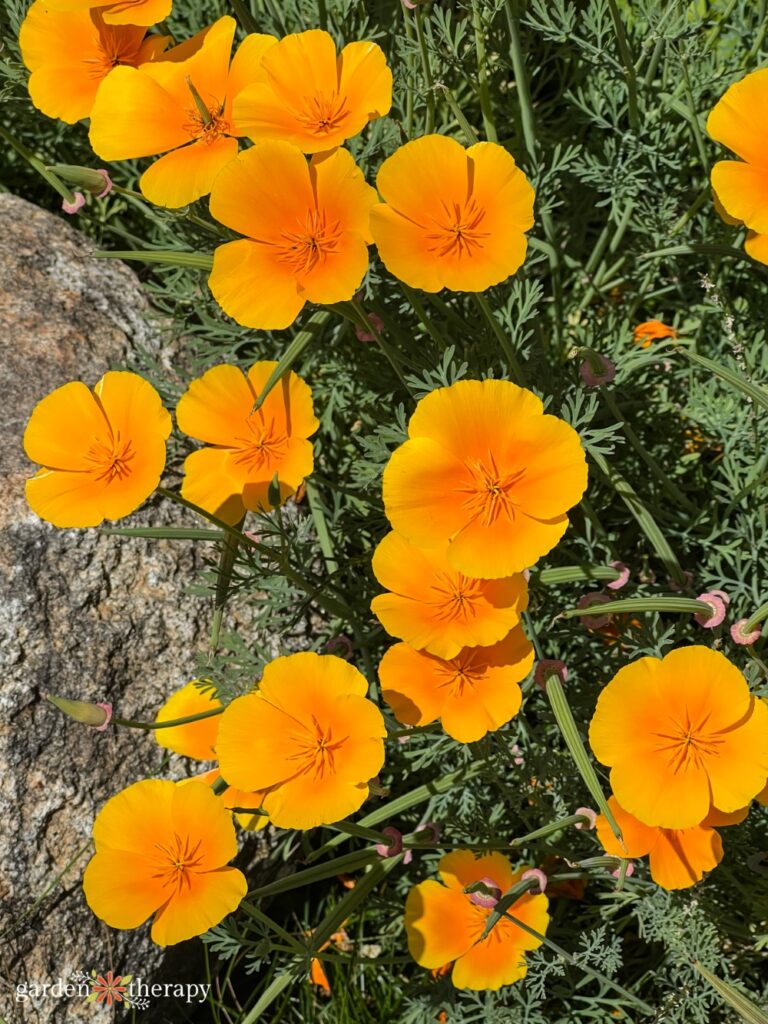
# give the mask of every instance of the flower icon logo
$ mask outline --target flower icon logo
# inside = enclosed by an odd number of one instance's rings
[[[132,975],[114,976],[113,972],[109,971],[102,975],[91,971],[91,986],[93,990],[86,999],[86,1003],[95,1001],[110,1007],[116,1003],[123,1003],[128,1009],[131,1005],[127,996],[129,983],[132,979]]]

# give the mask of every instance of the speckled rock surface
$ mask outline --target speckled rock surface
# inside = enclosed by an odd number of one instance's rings
[[[0,372],[3,400],[0,404],[0,589],[0,822],[0,1018],[26,1024],[105,1019],[103,1010],[74,998],[15,1001],[15,986],[66,980],[73,971],[132,971],[146,977],[158,969],[162,952],[148,941],[146,930],[126,933],[105,929],[87,909],[80,886],[93,818],[100,805],[120,788],[157,770],[162,754],[150,736],[113,730],[102,734],[66,721],[41,699],[44,692],[112,702],[124,717],[151,717],[164,696],[192,677],[196,650],[205,645],[211,612],[206,601],[184,595],[195,569],[191,544],[110,537],[95,531],[56,530],[38,520],[25,504],[22,483],[31,470],[20,445],[24,426],[35,403],[54,387],[78,377],[92,385],[108,367],[122,364],[135,348],[159,352],[159,343],[136,277],[124,264],[88,259],[90,243],[67,223],[15,197],[0,194]],[[130,522],[155,525],[172,520],[177,513],[150,504]]]

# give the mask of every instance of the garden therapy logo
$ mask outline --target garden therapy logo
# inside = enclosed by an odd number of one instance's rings
[[[95,1003],[107,1009],[118,1006],[128,1009],[141,1010],[148,1008],[152,1000],[160,998],[182,1001],[188,1005],[203,1003],[207,998],[210,991],[210,984],[170,982],[150,983],[133,974],[117,975],[111,970],[102,973],[92,969],[90,974],[80,971],[71,972],[68,979],[61,978],[45,982],[24,982],[16,986],[15,995],[16,1002],[37,1004],[50,999],[79,999],[86,1003]]]

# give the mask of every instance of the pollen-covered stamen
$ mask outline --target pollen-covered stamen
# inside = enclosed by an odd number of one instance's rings
[[[338,221],[329,221],[325,213],[313,208],[307,212],[304,222],[300,223],[297,231],[284,231],[281,236],[282,242],[277,244],[277,254],[280,261],[289,264],[296,273],[307,273],[313,270],[318,263],[338,253],[338,245],[341,235],[341,229]]]
[[[182,838],[175,832],[173,839],[167,846],[156,842],[155,847],[160,853],[158,860],[158,870],[153,873],[152,877],[162,879],[162,886],[174,886],[178,894],[184,887],[191,888],[191,874],[195,872],[202,862],[203,856],[199,851],[202,844],[202,839],[193,844],[188,836]]]
[[[94,468],[91,472],[95,473],[96,480],[110,483],[116,479],[122,480],[129,476],[131,471],[130,463],[135,457],[132,441],[121,442],[120,431],[108,442],[101,439],[96,439],[86,452],[85,459],[94,464]]]
[[[99,16],[96,20],[98,27],[98,56],[83,58],[83,63],[88,66],[91,77],[101,79],[107,75],[113,68],[123,65],[135,67],[140,63],[142,40],[134,29],[128,30],[104,25]]]
[[[523,477],[525,470],[521,469],[504,474],[500,471],[492,454],[489,453],[487,464],[477,460],[468,461],[467,466],[473,477],[472,484],[460,490],[467,496],[463,504],[471,520],[480,519],[483,526],[489,526],[500,517],[514,520],[518,506],[513,496],[515,486]]]
[[[330,96],[319,93],[309,99],[305,110],[297,115],[299,122],[309,130],[318,135],[326,135],[338,129],[348,115],[347,98],[334,93]]]
[[[702,768],[709,757],[716,756],[723,741],[717,734],[706,731],[707,718],[693,725],[687,716],[685,722],[672,722],[669,732],[655,734],[661,742],[657,745],[657,751],[667,753],[670,768],[675,772],[692,768]]]
[[[305,730],[293,737],[297,750],[289,759],[302,761],[300,772],[308,773],[313,772],[316,778],[322,778],[327,771],[332,774],[335,770],[335,755],[345,742],[347,737],[334,740],[332,728],[322,726],[314,715],[312,716],[313,730]]]
[[[485,210],[481,208],[474,198],[470,198],[465,204],[441,202],[443,217],[433,219],[435,229],[426,235],[430,242],[429,251],[441,256],[453,255],[460,258],[470,257],[483,247],[483,240],[491,234],[480,229],[485,217]]]
[[[482,675],[482,669],[475,664],[476,652],[463,652],[446,663],[439,674],[443,677],[439,685],[440,689],[446,688],[452,697],[462,697],[466,690],[471,690],[479,681]]]
[[[267,420],[258,412],[247,419],[248,435],[234,438],[238,445],[233,454],[234,461],[252,471],[272,465],[285,455],[288,445],[288,438],[283,430],[278,429],[273,419]]]
[[[476,617],[476,608],[475,604],[481,593],[481,581],[467,577],[460,573],[439,573],[429,588],[434,594],[429,603],[434,606],[441,617],[450,620],[459,619],[468,620]]]
[[[194,101],[194,109],[188,110],[189,121],[183,127],[197,140],[201,140],[211,143],[220,137],[231,133],[231,125],[223,116],[224,104],[216,101],[209,105],[202,97],[189,76],[185,80]]]

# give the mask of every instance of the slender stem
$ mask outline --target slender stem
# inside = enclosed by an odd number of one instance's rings
[[[637,78],[633,59],[626,36],[622,19],[615,0],[608,0],[609,7],[614,26],[618,49],[621,61],[623,65],[627,85],[628,101],[628,113],[630,125],[633,131],[638,131],[640,126],[638,103]]]
[[[499,343],[505,357],[510,371],[516,383],[525,387],[525,375],[505,331],[501,327],[483,293],[474,293],[475,300],[491,330]]]
[[[523,137],[529,157],[533,160],[536,151],[535,120],[522,48],[519,27],[519,18],[514,0],[505,0],[505,7],[510,43],[510,52],[515,82],[517,89]]]
[[[424,13],[422,8],[418,7],[415,12],[415,24],[422,65],[422,68],[427,90],[426,99],[427,110],[426,115],[425,134],[432,134],[435,124],[435,104],[434,81],[431,68],[430,59],[425,37],[423,23]]]
[[[397,361],[390,346],[383,339],[378,329],[368,316],[366,311],[358,300],[353,298],[350,303],[359,317],[364,328],[374,339],[378,347],[389,363],[401,384],[412,399],[413,394]]]
[[[456,118],[458,124],[464,134],[467,145],[471,146],[475,144],[479,141],[477,134],[474,129],[470,124],[453,94],[444,84],[441,83],[435,87],[440,89],[450,108]]]
[[[360,838],[376,844],[382,844],[388,847],[392,844],[392,837],[388,835],[349,821],[343,820],[323,827],[325,827],[351,837]]]
[[[243,0],[231,0],[236,16],[242,27],[246,33],[258,33],[260,30],[257,22]]]
[[[221,626],[229,592],[232,574],[242,536],[227,533],[223,539],[217,578],[214,612],[211,628],[209,645],[211,656],[215,654],[218,648]],[[244,518],[236,526],[237,531],[241,534]]]
[[[432,323],[427,315],[425,308],[418,296],[416,292],[403,282],[399,282],[401,290],[411,305],[424,328],[436,344],[441,352],[447,347],[447,343],[441,336]]]
[[[414,69],[413,62],[409,54],[407,74],[405,114],[405,134],[407,139],[411,138],[413,132],[414,110]],[[413,38],[413,29],[412,20],[405,5],[401,3],[400,5],[402,13],[406,37],[410,42]]]
[[[479,98],[486,138],[492,142],[498,142],[498,137],[493,116],[491,97],[489,86],[485,40],[485,28],[482,17],[479,0],[472,0],[472,22],[474,31],[478,78],[477,82]]]
[[[510,847],[518,847],[536,839],[547,837],[573,825],[577,825],[581,823],[588,823],[590,819],[586,815],[580,814],[574,814],[550,823],[523,836],[511,840],[508,845]]]
[[[75,201],[74,192],[54,173],[48,169],[44,162],[37,157],[5,129],[0,124],[0,138],[4,139],[23,159],[61,195],[66,202],[71,203]]]
[[[223,713],[225,707],[219,707],[208,711],[172,720],[149,722],[112,717],[111,724],[147,731],[174,727],[183,725],[217,716]]]

